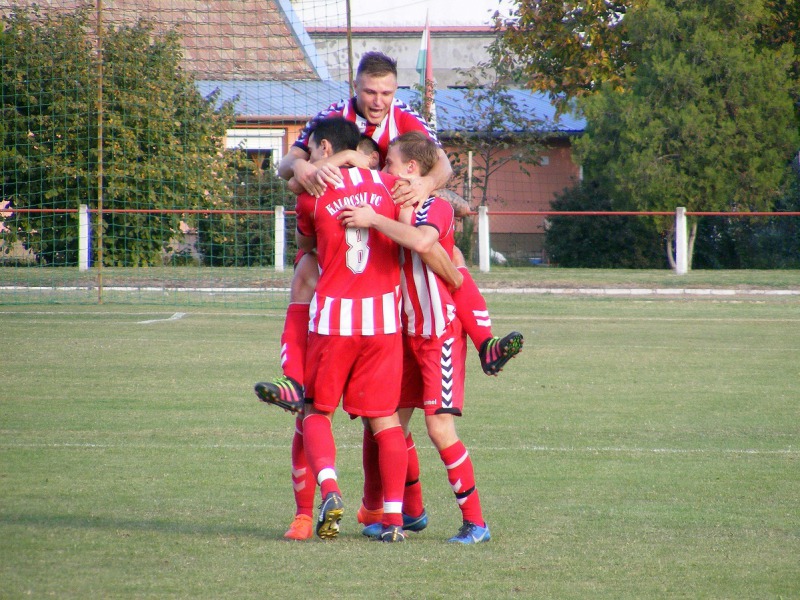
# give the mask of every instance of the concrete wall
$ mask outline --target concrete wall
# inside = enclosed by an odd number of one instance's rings
[[[467,69],[487,59],[486,47],[495,39],[489,27],[432,27],[430,49],[432,56],[436,86],[441,87],[455,86],[463,83],[455,68]],[[353,72],[364,52],[380,50],[398,61],[398,84],[403,87],[412,87],[419,84],[420,78],[416,66],[422,33],[420,28],[404,28],[392,29],[362,28],[352,30]],[[348,73],[346,31],[338,28],[310,28],[309,33],[316,46],[318,54],[326,63],[329,73],[334,80],[348,81]]]

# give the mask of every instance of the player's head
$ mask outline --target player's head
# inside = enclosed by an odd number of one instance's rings
[[[332,155],[343,150],[355,150],[360,140],[361,135],[356,124],[341,117],[333,117],[319,121],[309,137],[309,146],[310,158],[312,162]]]
[[[412,131],[396,138],[390,143],[386,157],[384,170],[393,175],[404,177],[424,176],[435,166],[438,160],[438,147],[429,137],[418,131]]]
[[[397,66],[395,60],[380,52],[367,52],[361,58],[357,71],[355,82],[356,102],[359,112],[372,124],[377,125],[386,117],[391,107],[397,87]]]
[[[370,159],[370,169],[377,169],[380,164],[380,153],[378,144],[369,136],[362,134],[357,149],[361,153],[369,157]]]

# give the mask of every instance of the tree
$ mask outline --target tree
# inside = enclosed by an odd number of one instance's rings
[[[217,108],[217,97],[201,98],[190,75],[180,69],[181,49],[177,33],[156,34],[150,24],[144,21],[107,31],[103,44],[103,193],[104,209],[177,209],[219,208],[229,206],[232,195],[229,185],[233,178],[222,144],[225,129],[233,123],[233,107],[229,102]],[[98,64],[89,25],[89,13],[83,8],[70,13],[20,9],[3,18],[4,30],[2,39],[3,197],[19,208],[73,208],[98,198],[98,118],[96,109]],[[179,233],[180,213],[105,213],[103,220],[103,258],[106,265],[135,266],[161,264],[163,249]],[[33,215],[15,214],[13,233],[49,264],[75,264],[77,259],[77,219],[72,215]]]
[[[614,209],[671,210],[681,205],[692,211],[770,210],[777,198],[788,161],[797,148],[798,138],[794,120],[793,83],[787,75],[793,57],[790,51],[757,47],[757,29],[763,14],[759,0],[651,0],[646,7],[630,11],[626,16],[632,44],[636,49],[636,73],[628,75],[623,91],[607,84],[580,102],[588,123],[585,137],[575,143],[586,173],[611,198]]]
[[[496,28],[498,32],[498,53],[513,57],[518,81],[529,88],[549,94],[560,110],[567,110],[571,99],[594,92],[605,82],[617,90],[624,86],[626,73],[632,69],[631,45],[627,37],[626,15],[633,6],[642,4],[644,0],[593,0],[571,1],[541,0],[520,0],[510,18],[496,17]]]
[[[538,117],[528,108],[518,103],[508,84],[509,78],[506,73],[503,58],[493,54],[489,61],[461,71],[465,93],[463,99],[463,110],[449,121],[451,129],[441,132],[440,137],[447,139],[454,149],[448,153],[454,172],[450,185],[461,185],[463,189],[470,189],[471,195],[467,200],[474,207],[502,201],[500,197],[493,197],[489,194],[491,179],[506,163],[517,162],[522,171],[527,173],[526,166],[539,164],[548,134],[545,121]],[[471,217],[463,217],[462,229],[457,238],[457,245],[468,258],[471,254],[474,226]],[[467,167],[463,160],[471,151],[473,155],[472,188],[467,185]]]
[[[505,165],[511,162],[518,162],[524,173],[526,165],[538,165],[548,134],[545,121],[531,113],[530,109],[519,104],[512,93],[505,76],[502,63],[494,60],[461,72],[465,89],[463,110],[450,120],[450,129],[441,133],[457,150],[451,156],[457,176],[465,177],[461,158],[469,152],[473,152],[473,190],[478,190],[471,199],[473,206],[489,204],[500,199],[489,196],[491,178]],[[480,84],[486,80],[489,84]]]

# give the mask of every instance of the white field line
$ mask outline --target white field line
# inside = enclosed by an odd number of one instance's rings
[[[558,447],[530,445],[512,446],[478,446],[473,444],[476,451],[508,452],[552,453],[575,454],[620,454],[637,455],[654,454],[677,455],[742,455],[765,456],[800,456],[800,449],[790,448],[769,450],[765,449],[701,448],[650,448],[615,446],[585,447]],[[286,450],[286,444],[197,444],[123,443],[87,443],[5,442],[0,441],[0,448],[10,449],[19,448],[63,449],[139,449],[168,449],[173,450],[181,448],[204,450],[214,449],[233,450],[246,450],[269,449]],[[340,444],[337,447],[343,450],[361,450],[361,445]]]

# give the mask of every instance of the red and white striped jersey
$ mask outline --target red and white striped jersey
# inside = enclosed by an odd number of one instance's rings
[[[376,230],[367,228],[345,228],[336,217],[343,207],[367,203],[378,213],[393,219],[397,218],[399,211],[392,199],[390,191],[396,179],[390,175],[372,170],[349,168],[342,170],[343,184],[336,188],[330,188],[318,199],[304,192],[297,198],[297,229],[300,234],[316,238],[320,276],[310,308],[309,331],[324,335],[366,335],[393,334],[401,331],[400,308],[400,251],[398,245]]]
[[[403,296],[403,327],[407,335],[430,338],[441,336],[447,326],[455,317],[455,304],[445,283],[425,264],[417,253],[403,249],[401,285]],[[413,226],[433,226],[439,233],[439,241],[452,259],[454,244],[454,215],[452,207],[447,201],[437,197],[431,197],[421,205],[415,213]]]
[[[326,109],[320,112],[308,122],[293,145],[309,153],[308,141],[311,134],[320,120],[340,116],[349,121],[356,123],[361,133],[370,136],[378,145],[381,157],[381,164],[384,161],[390,141],[403,134],[413,131],[421,131],[439,145],[436,133],[416,111],[399,99],[394,98],[393,104],[387,115],[379,125],[370,124],[367,119],[359,114],[356,107],[356,99],[352,98],[332,104]]]

